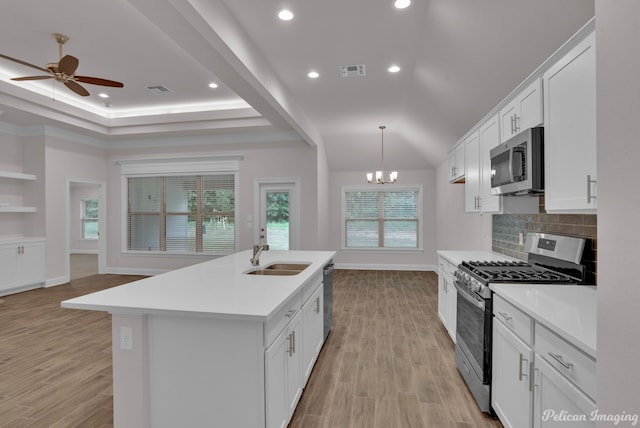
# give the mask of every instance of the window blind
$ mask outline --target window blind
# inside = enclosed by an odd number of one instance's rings
[[[344,191],[344,214],[345,247],[350,248],[418,248],[419,212],[419,190],[392,191],[386,190],[368,191]]]
[[[205,176],[193,175],[150,177],[128,177],[128,218],[127,222],[128,240],[128,249],[134,251],[159,251],[189,253],[210,253],[229,254],[235,251],[235,174],[217,174]]]

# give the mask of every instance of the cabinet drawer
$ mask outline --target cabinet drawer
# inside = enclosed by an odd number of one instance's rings
[[[307,302],[321,284],[323,279],[322,276],[322,271],[320,271],[312,277],[304,284],[302,292],[302,300],[303,304]]]
[[[439,275],[448,275],[453,278],[454,273],[457,269],[457,266],[455,264],[450,262],[446,259],[442,257],[439,257],[438,266],[439,271]]]
[[[532,345],[533,332],[532,325],[532,319],[526,314],[502,298],[498,295],[494,294],[493,305],[493,313],[495,318],[499,320],[515,333],[515,334],[527,344]]]
[[[537,322],[535,333],[535,347],[536,353],[542,357],[561,373],[568,378],[587,394],[591,399],[595,399],[596,387],[596,361],[542,325]]]
[[[292,297],[277,311],[272,315],[265,325],[265,347],[270,346],[280,333],[299,311],[302,305],[302,292],[299,291]]]

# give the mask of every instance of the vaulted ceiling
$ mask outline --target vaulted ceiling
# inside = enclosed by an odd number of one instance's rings
[[[16,82],[9,78],[42,74],[39,70],[0,58],[0,121],[21,126],[50,125],[90,135],[107,147],[133,145],[163,136],[205,135],[208,141],[264,143],[301,140],[310,145],[324,145],[331,170],[342,171],[368,170],[379,161],[380,136],[378,126],[385,125],[385,164],[396,169],[419,169],[439,165],[454,142],[504,98],[540,64],[594,15],[594,0],[414,0],[407,9],[394,9],[392,0],[66,0],[48,1],[23,0],[3,3],[0,19],[0,53],[41,67],[58,60],[58,47],[50,35],[61,32],[70,38],[62,49],[81,60],[76,73],[124,82],[124,89],[83,84],[91,96],[80,97],[52,79]],[[366,65],[366,76],[341,77],[339,70],[342,65]],[[291,21],[278,20],[277,13],[285,7],[295,13]],[[396,74],[386,71],[393,63],[401,68]],[[311,70],[320,73],[317,79],[306,77]],[[207,86],[215,81],[216,90]],[[158,87],[169,89],[158,94]]]

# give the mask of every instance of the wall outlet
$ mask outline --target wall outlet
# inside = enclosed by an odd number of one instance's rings
[[[133,332],[131,327],[126,327],[122,326],[124,327],[120,327],[120,350],[133,350]]]

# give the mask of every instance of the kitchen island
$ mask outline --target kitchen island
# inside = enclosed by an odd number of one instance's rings
[[[336,254],[331,251],[267,251],[262,253],[260,267],[250,265],[251,250],[235,254],[62,302],[64,308],[106,311],[112,314],[112,336],[114,399],[114,424],[116,428],[233,426],[238,427],[281,427],[289,421],[324,339],[322,313],[322,268]],[[246,272],[277,263],[309,263],[308,267],[294,275],[253,275]]]

